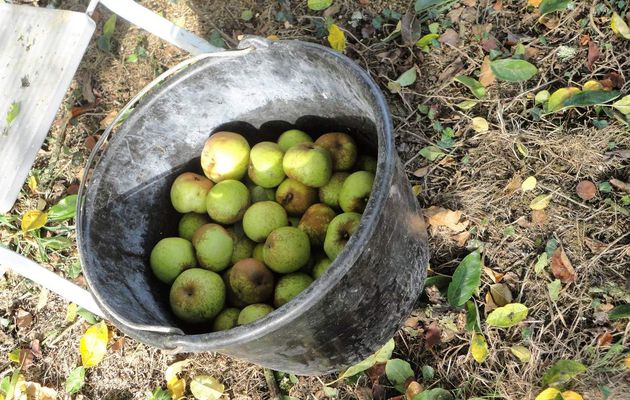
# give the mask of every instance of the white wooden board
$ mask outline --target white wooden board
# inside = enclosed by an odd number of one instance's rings
[[[74,12],[0,3],[0,213],[5,213],[11,209],[45,138],[95,29],[95,22],[86,14]],[[12,104],[18,104],[20,111],[11,124],[7,124],[6,117]]]

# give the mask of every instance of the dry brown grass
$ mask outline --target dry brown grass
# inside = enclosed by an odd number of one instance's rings
[[[491,356],[480,366],[467,354],[470,335],[462,327],[463,314],[440,303],[418,306],[419,329],[402,329],[397,336],[396,356],[409,360],[418,373],[424,364],[436,368],[436,379],[427,384],[456,389],[461,398],[484,395],[488,398],[532,399],[539,390],[542,373],[547,366],[561,358],[582,360],[590,370],[572,385],[588,399],[602,398],[597,385],[607,385],[614,391],[610,399],[629,399],[629,374],[622,369],[621,356],[597,345],[598,334],[611,330],[616,343],[630,348],[630,325],[623,322],[609,323],[598,305],[627,302],[630,264],[630,219],[604,201],[605,196],[619,202],[620,193],[602,194],[587,203],[575,195],[575,184],[584,179],[600,182],[613,177],[630,182],[629,160],[612,155],[607,147],[613,141],[619,149],[630,149],[630,130],[612,119],[606,129],[593,128],[594,110],[570,111],[536,120],[529,113],[535,92],[543,88],[551,90],[568,85],[578,86],[590,79],[600,79],[611,70],[627,75],[630,70],[630,44],[611,37],[606,20],[588,16],[598,3],[576,2],[573,10],[560,14],[556,28],[543,27],[519,1],[504,0],[501,12],[492,11],[493,1],[480,0],[472,7],[453,5],[463,11],[454,26],[460,36],[459,47],[445,46],[428,54],[380,40],[395,27],[391,22],[384,25],[385,34],[365,39],[346,22],[355,9],[371,16],[387,7],[403,13],[411,1],[372,1],[364,7],[351,0],[340,0],[336,21],[348,31],[348,55],[368,70],[382,87],[414,64],[419,67],[419,80],[400,94],[387,94],[395,123],[398,151],[413,183],[422,185],[421,204],[461,210],[475,231],[471,237],[484,243],[484,264],[500,273],[512,273],[507,281],[516,299],[529,307],[530,313],[524,325],[506,330],[484,328]],[[137,92],[160,73],[186,58],[186,54],[119,20],[113,40],[114,54],[104,53],[91,44],[78,72],[90,78],[98,101],[90,111],[68,122],[68,109],[84,104],[80,83],[74,82],[33,170],[39,181],[37,194],[24,189],[6,225],[0,225],[0,241],[64,275],[77,260],[76,249],[41,253],[34,240],[17,232],[18,216],[26,210],[54,203],[79,179],[90,149],[84,144],[102,131],[102,120],[118,111]],[[87,399],[143,399],[148,391],[165,384],[163,374],[167,365],[185,356],[194,361],[187,374],[210,374],[223,380],[231,398],[268,399],[268,391],[261,368],[216,354],[170,355],[127,338],[121,351],[109,352],[103,363],[89,372],[82,394]],[[26,378],[62,390],[67,374],[79,363],[78,338],[85,326],[65,322],[66,302],[51,293],[42,310],[35,310],[42,289],[10,274],[0,281],[0,317],[12,322],[18,307],[35,315],[33,326],[20,330],[11,325],[0,332],[0,353],[4,354],[37,338],[42,344],[43,357],[24,373]],[[302,3],[290,7],[296,19],[293,24],[276,23],[274,16],[283,1],[149,1],[142,3],[205,37],[216,28],[232,48],[239,34],[277,35],[284,39],[322,41],[312,23],[324,19],[313,16]],[[463,112],[454,105],[473,96],[462,86],[451,81],[455,74],[473,75],[485,55],[474,30],[481,24],[492,24],[490,31],[502,44],[509,31],[538,52],[531,57],[541,72],[527,84],[496,84],[489,89],[488,96],[470,111]],[[577,281],[563,286],[558,303],[552,303],[546,290],[551,274],[536,275],[531,267],[551,237],[561,243],[576,270]],[[417,151],[441,139],[428,118],[418,111],[418,104],[433,106],[440,124],[455,131],[454,145],[443,162],[427,163]],[[467,251],[446,236],[432,236],[432,270],[449,275]],[[288,394],[302,399],[323,397],[322,385],[335,377],[301,377]],[[551,205],[545,211],[548,220],[542,225],[531,225],[530,199],[541,193],[554,193]],[[593,71],[584,68],[587,48],[577,42],[586,33],[600,45],[602,54]],[[504,191],[513,176],[524,177],[535,175],[539,183],[534,192]],[[428,351],[422,331],[433,320],[442,327],[442,344]],[[362,379],[356,384],[339,384],[339,398],[362,398],[368,380]],[[527,345],[533,354],[530,363],[519,363],[508,349],[515,344]],[[483,116],[492,124],[489,132],[477,133],[470,128],[472,116]],[[133,64],[125,61],[139,43],[147,49],[147,58]],[[562,61],[556,52],[559,45],[573,46],[577,51],[573,59]],[[63,0],[60,7],[83,11],[86,1]],[[251,23],[239,19],[243,8],[252,8],[257,16]],[[14,367],[4,356],[0,361],[0,375],[7,375]],[[492,281],[484,274],[480,291],[484,295]],[[95,17],[100,28],[109,14],[101,10]],[[419,179],[411,173],[427,165],[426,174]],[[529,150],[526,157],[515,148],[518,142]],[[536,41],[545,34],[547,44]],[[71,226],[66,235],[75,237]],[[504,234],[510,226],[515,234]],[[621,91],[628,92],[628,82]]]

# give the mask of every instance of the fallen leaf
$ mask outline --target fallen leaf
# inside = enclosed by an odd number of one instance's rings
[[[562,400],[583,400],[583,397],[578,393],[577,392],[568,390],[569,391],[566,391],[562,392]]]
[[[484,305],[486,313],[490,312],[495,309],[499,307],[493,300],[491,295],[490,292],[487,292],[485,296],[485,303]]]
[[[502,273],[497,272],[488,267],[483,266],[483,269],[486,274],[495,284],[500,283],[504,276],[504,274]]]
[[[613,337],[611,333],[607,330],[597,336],[597,345],[600,347],[609,347],[612,343]]]
[[[563,249],[560,247],[555,250],[550,260],[551,270],[555,278],[559,279],[562,283],[566,283],[576,281],[576,276],[575,271],[571,263]]]
[[[630,40],[630,28],[623,19],[620,15],[614,12],[611,18],[611,28],[615,34],[619,35],[625,39]]]
[[[559,360],[544,373],[542,381],[543,385],[555,386],[564,384],[574,378],[578,375],[587,371],[587,368],[582,363],[572,360]]]
[[[529,362],[531,358],[531,353],[529,349],[523,346],[519,345],[515,345],[510,348],[511,353],[516,356],[519,360],[520,361],[524,363]]]
[[[545,106],[545,111],[548,113],[552,113],[560,110],[564,108],[564,102],[572,96],[576,94],[581,92],[579,88],[571,87],[561,88],[553,92],[550,96]]]
[[[582,35],[579,40],[580,45],[585,46],[590,43],[590,36],[588,35]]]
[[[425,332],[425,337],[424,335],[425,343],[425,347],[430,350],[441,343],[441,329],[438,324],[434,320],[428,327]]]
[[[494,36],[490,35],[488,35],[488,37],[480,42],[480,44],[483,50],[488,53],[493,50],[498,50],[499,46],[497,40]]]
[[[538,8],[540,4],[542,0],[528,0],[528,5],[531,6]]]
[[[612,107],[616,109],[623,114],[626,115],[630,114],[630,95],[626,95],[619,100],[613,103]]]
[[[490,286],[489,292],[494,303],[498,306],[504,306],[510,303],[513,299],[512,294],[508,286],[502,283],[498,283]]]
[[[31,341],[30,346],[30,350],[34,357],[38,359],[42,357],[42,355],[40,343],[38,339],[35,339]]]
[[[613,178],[609,180],[609,181],[611,185],[616,187],[617,188],[626,192],[630,193],[630,183],[627,183],[622,181],[615,178]]]
[[[33,320],[31,313],[22,309],[18,309],[15,316],[16,322],[17,327],[21,329],[25,329],[29,328],[32,324]]]
[[[441,149],[435,146],[430,145],[423,148],[419,151],[419,154],[426,159],[430,161],[434,161],[444,156],[445,154]]]
[[[420,178],[421,178],[427,175],[429,171],[429,166],[419,167],[416,171],[415,170],[412,174],[417,177]]]
[[[37,191],[37,185],[38,183],[36,178],[34,175],[30,175],[28,179],[28,186],[32,193],[36,193]]]
[[[557,279],[555,279],[555,280],[547,284],[547,286],[549,294],[551,301],[555,303],[558,300],[561,288],[561,281]]]
[[[491,62],[490,66],[497,79],[504,80],[510,82],[522,82],[530,79],[538,73],[538,69],[532,64],[524,60],[514,59],[502,59],[498,60],[495,60]]]
[[[90,135],[85,139],[84,144],[85,148],[89,151],[92,151],[96,144],[98,140],[98,137],[94,135]]]
[[[486,119],[482,117],[476,117],[472,118],[472,129],[476,132],[480,133],[485,132],[489,130],[489,125]]]
[[[421,34],[421,23],[419,18],[417,18],[417,13],[411,12],[413,11],[409,11],[403,15],[401,19],[401,37],[405,45],[410,46],[419,41]]]
[[[560,22],[560,18],[556,16],[544,16],[539,19],[539,20],[544,26],[550,30],[552,30],[558,27]]]
[[[315,11],[320,11],[325,9],[331,6],[333,2],[333,0],[308,0],[307,3],[308,8]]]
[[[225,389],[224,385],[220,383],[217,379],[211,376],[205,375],[198,375],[193,378],[190,383],[190,389],[195,399],[200,400],[218,400],[223,394]]]
[[[451,28],[447,28],[444,32],[440,37],[438,40],[441,43],[453,46],[453,47],[457,47],[458,42],[459,40],[459,36],[457,32]]]
[[[331,47],[335,50],[344,53],[346,46],[346,40],[344,31],[339,28],[336,24],[331,24],[328,28],[329,35],[328,36],[328,41]]]
[[[183,399],[186,388],[186,380],[182,378],[175,378],[174,380],[167,382],[167,388],[171,394],[172,400],[176,400]]]
[[[368,377],[373,384],[377,384],[379,381],[382,375],[386,374],[385,373],[386,362],[381,362],[375,364],[371,367],[366,370],[365,372]]]
[[[561,393],[558,389],[554,388],[547,388],[540,393],[536,396],[535,400],[556,400],[561,397]]]
[[[536,262],[534,266],[534,269],[535,273],[539,274],[543,272],[545,267],[548,265],[548,256],[546,252],[545,252],[538,256],[538,257]]]
[[[479,99],[484,98],[486,94],[486,90],[484,86],[477,80],[468,76],[460,75],[456,76],[454,80],[463,84],[470,89],[471,92]]]
[[[497,0],[493,5],[493,9],[495,12],[499,12],[503,10],[503,4],[502,0]]]
[[[33,365],[33,361],[34,355],[30,349],[26,348],[22,348],[20,351],[19,356],[19,364],[22,370],[27,370]]]
[[[480,364],[486,360],[488,356],[488,348],[487,343],[483,335],[474,333],[472,337],[470,348],[471,353],[476,362]]]
[[[46,224],[48,217],[47,213],[43,212],[39,210],[28,210],[23,216],[21,222],[21,230],[24,232],[40,229],[42,227]]]
[[[459,246],[464,247],[466,244],[471,235],[469,231],[462,231],[462,232],[455,234],[451,236],[451,239],[455,241]]]
[[[630,369],[630,356],[629,356],[624,359],[624,363],[627,369]]]
[[[487,324],[494,327],[507,328],[516,325],[527,317],[528,309],[525,305],[518,303],[514,303],[501,307],[500,307],[490,313],[486,319]]]
[[[618,72],[614,71],[608,73],[605,77],[605,79],[610,79],[613,85],[613,88],[622,89],[625,83],[625,82],[624,78]]]
[[[433,226],[444,226],[455,232],[460,232],[467,228],[469,222],[460,222],[463,214],[462,211],[454,211],[435,206],[431,206],[423,211],[423,215],[427,218],[427,224]]]
[[[481,65],[480,70],[479,81],[485,88],[495,83],[496,79],[494,74],[490,66],[491,62],[489,56],[485,56]]]
[[[476,6],[477,2],[477,0],[461,0],[461,3],[469,7],[473,7]]]
[[[454,76],[458,75],[464,68],[463,62],[461,58],[457,58],[457,59],[447,66],[438,76],[438,83],[441,83],[452,80]]]
[[[600,241],[586,237],[585,236],[584,241],[585,245],[594,253],[600,253],[605,250],[608,246],[609,245]]]
[[[77,393],[81,388],[84,384],[85,378],[85,368],[82,366],[73,369],[67,377],[65,385],[65,389],[66,393],[71,394]]]
[[[544,15],[553,12],[566,10],[569,4],[570,0],[542,0],[539,6],[539,11],[541,15]]]
[[[525,192],[525,191],[529,191],[534,190],[537,184],[537,180],[534,176],[530,176],[525,179],[521,185],[521,190]]]
[[[125,342],[125,337],[123,336],[121,336],[112,343],[111,347],[110,347],[112,351],[119,351],[123,349]]]
[[[530,208],[533,210],[543,210],[549,205],[552,198],[552,194],[547,194],[545,195],[540,195],[534,198],[530,203]]]
[[[424,387],[419,383],[416,381],[411,381],[407,387],[405,391],[405,395],[406,399],[412,399],[417,395],[424,391]]]
[[[598,60],[600,56],[600,52],[599,48],[595,42],[591,41],[590,40],[588,44],[587,65],[590,71],[593,71],[593,67],[594,63]]]
[[[80,342],[80,350],[82,365],[86,368],[92,367],[98,365],[102,360],[106,354],[108,339],[109,341],[109,334],[107,326],[104,321],[102,321],[88,328],[82,336]]]
[[[522,179],[519,175],[515,174],[510,180],[506,186],[503,190],[509,194],[514,192],[521,187],[522,183]]]
[[[579,197],[587,201],[593,199],[597,193],[597,189],[595,185],[592,181],[584,180],[578,183],[576,187],[576,192]]]
[[[99,125],[101,129],[106,129],[114,120],[118,113],[119,112],[115,110],[111,110],[100,122]]]
[[[546,210],[532,210],[531,215],[531,219],[533,224],[540,226],[541,226],[545,225],[548,221],[548,217],[545,211]]]

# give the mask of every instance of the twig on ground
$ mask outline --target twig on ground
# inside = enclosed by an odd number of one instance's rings
[[[268,387],[271,400],[281,400],[281,393],[276,381],[274,373],[271,369],[265,368],[263,370],[266,382]]]

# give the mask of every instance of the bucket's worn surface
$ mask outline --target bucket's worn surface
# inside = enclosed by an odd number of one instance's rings
[[[242,46],[254,44],[256,50],[237,57],[210,58],[195,64],[167,81],[145,98],[112,138],[95,168],[85,193],[79,217],[79,242],[84,272],[93,293],[103,310],[123,332],[145,343],[163,348],[179,348],[183,351],[218,351],[278,370],[301,374],[318,374],[333,371],[357,362],[369,355],[394,334],[420,294],[425,280],[428,251],[423,222],[418,212],[416,201],[395,152],[391,119],[382,93],[368,75],[349,59],[327,48],[298,41],[265,42],[255,40],[243,42]],[[379,157],[374,189],[358,230],[327,272],[294,300],[255,323],[220,333],[202,333],[198,327],[185,327],[173,317],[168,304],[168,287],[156,280],[149,269],[148,258],[152,247],[164,235],[175,235],[178,217],[169,202],[169,188],[174,178],[185,170],[198,170],[198,156],[208,136],[217,130],[232,130],[243,133],[252,141],[275,140],[282,131],[296,127],[316,136],[329,131],[344,131],[352,134],[365,150]]]

